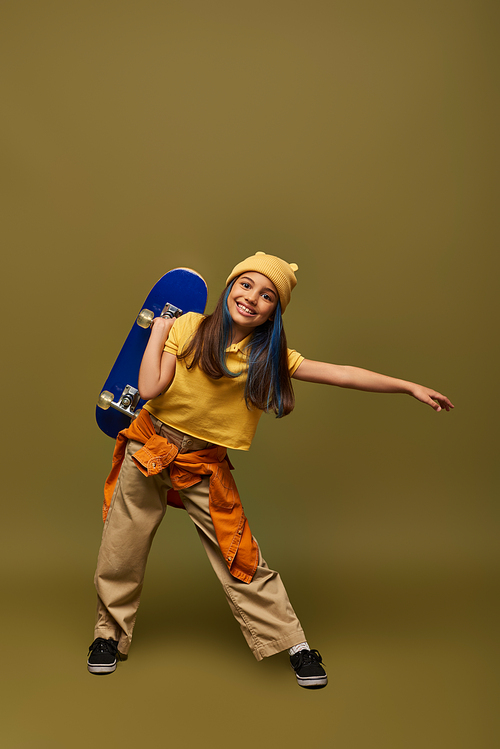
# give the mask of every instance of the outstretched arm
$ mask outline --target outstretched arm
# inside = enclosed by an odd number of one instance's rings
[[[151,334],[141,363],[138,386],[141,397],[146,400],[150,400],[164,391],[174,377],[176,364],[176,357],[172,354],[164,352],[164,346],[175,320],[158,317],[153,320]]]
[[[454,407],[450,400],[445,396],[434,390],[415,383],[395,378],[360,368],[351,366],[338,365],[306,359],[299,366],[293,375],[294,379],[305,381],[334,385],[342,387],[374,392],[393,393],[403,393],[411,395],[421,402],[429,405],[438,412],[444,409],[448,411]]]

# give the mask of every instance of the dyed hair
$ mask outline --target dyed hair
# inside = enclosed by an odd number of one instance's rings
[[[287,343],[282,321],[281,307],[279,300],[272,319],[254,329],[246,352],[248,356],[248,370],[244,395],[247,408],[254,407],[264,411],[273,411],[279,419],[293,411],[295,402],[293,389],[288,367]],[[245,370],[235,373],[228,370],[226,362],[226,349],[230,346],[232,337],[232,321],[227,304],[227,299],[236,278],[221,295],[213,313],[202,320],[193,337],[178,357],[182,359],[190,359],[187,369],[198,366],[209,376],[218,380],[224,376],[233,378],[241,376]]]

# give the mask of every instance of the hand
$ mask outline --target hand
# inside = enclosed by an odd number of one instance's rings
[[[151,324],[151,330],[154,335],[162,338],[164,343],[166,341],[169,335],[171,329],[176,319],[174,318],[155,317]]]
[[[444,408],[447,412],[455,407],[447,397],[432,389],[419,385],[414,385],[411,394],[418,400],[429,405],[437,412],[441,411]]]

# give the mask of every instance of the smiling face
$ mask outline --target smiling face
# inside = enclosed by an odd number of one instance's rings
[[[271,318],[276,308],[279,297],[274,285],[267,277],[259,272],[246,272],[236,279],[230,292],[227,301],[229,311],[233,324],[233,343],[238,343],[250,334],[253,330]]]

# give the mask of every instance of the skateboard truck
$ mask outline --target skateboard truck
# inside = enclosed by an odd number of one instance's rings
[[[173,305],[174,304],[167,303],[163,309],[160,316],[164,318],[177,318],[183,315],[183,310]]]
[[[138,389],[128,385],[126,385],[120,397],[117,402],[114,401],[113,394],[109,391],[102,391],[98,400],[98,406],[104,410],[106,410],[110,407],[131,418],[131,419],[137,417],[136,409],[140,399],[140,395]]]
[[[150,327],[153,321],[155,316],[154,312],[148,309],[142,309],[139,314],[136,321],[139,326],[146,329]],[[168,318],[178,318],[183,314],[183,310],[170,303],[166,303],[159,317]]]

